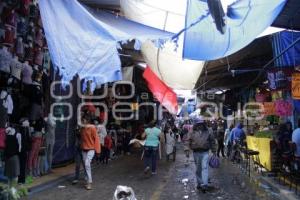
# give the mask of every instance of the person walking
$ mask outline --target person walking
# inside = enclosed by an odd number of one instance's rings
[[[88,191],[92,189],[92,177],[91,166],[91,162],[95,154],[99,155],[101,151],[101,148],[98,134],[95,125],[91,124],[91,121],[88,115],[83,117],[83,122],[84,126],[81,130],[80,134],[81,142],[82,155],[87,176],[87,183],[85,187]]]
[[[158,150],[160,142],[161,134],[162,136],[162,131],[158,128],[154,125],[156,125],[155,121],[151,121],[153,122],[150,122],[149,127],[145,129],[144,139],[145,138],[146,138],[145,142],[144,151],[144,163],[145,167],[144,172],[146,175],[150,171],[150,167],[151,167],[152,175],[155,175],[157,172],[157,160]]]
[[[215,156],[216,152],[216,146],[215,139],[213,135],[208,129],[204,120],[200,118],[196,118],[194,122],[193,130],[188,133],[188,136],[186,141],[185,146],[186,155],[187,157],[189,154],[189,150],[193,151],[194,158],[196,166],[197,189],[201,190],[200,189],[204,192],[208,191],[209,169],[209,153],[210,149],[211,151]]]
[[[104,139],[104,150],[103,148],[104,156],[103,163],[108,164],[108,161],[110,157],[111,150],[113,146],[113,143],[112,138],[109,132]]]
[[[221,122],[218,126],[217,131],[217,139],[218,145],[217,156],[220,157],[220,152],[224,158],[225,157],[224,150],[224,137],[225,133],[224,128],[222,123]]]
[[[298,125],[297,123],[298,127],[293,131],[292,136],[292,142],[296,144],[296,148],[294,154],[296,157],[300,157],[300,119],[298,119]]]
[[[173,157],[173,161],[175,161],[176,155],[176,137],[174,132],[172,131],[170,126],[166,126],[164,133],[165,135],[166,155],[167,161],[169,161],[171,154]]]
[[[246,138],[246,137],[245,133],[243,129],[243,125],[240,123],[238,123],[236,127],[233,129],[232,129],[230,137],[230,142],[232,146],[231,155],[231,161],[235,161],[240,162],[241,157],[240,154],[239,147],[244,146],[244,141]]]
[[[231,152],[231,145],[232,147],[230,140],[231,136],[231,132],[234,127],[234,126],[232,123],[225,131],[224,139],[224,143],[226,151],[226,155],[229,159]]]
[[[80,173],[81,163],[84,169],[83,157],[82,159],[81,143],[80,134],[81,131],[79,127],[76,127],[75,132],[75,176],[73,182],[72,180],[72,184],[77,184],[79,181]]]

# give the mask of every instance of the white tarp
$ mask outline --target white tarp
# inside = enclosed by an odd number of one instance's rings
[[[183,60],[180,55],[176,52],[171,47],[167,47],[159,50],[151,41],[147,41],[142,44],[142,53],[146,62],[149,65],[156,75],[170,87],[176,89],[184,89],[189,90],[193,89],[203,68],[205,62],[203,61]]]
[[[182,60],[182,44],[175,52],[173,47],[164,47],[158,54],[158,49],[149,41],[142,44],[142,53],[147,64],[149,65],[156,75],[170,87],[174,89],[193,89],[200,74],[203,68],[204,62],[200,61]],[[185,26],[186,0],[133,0],[121,0],[120,3],[122,11],[126,18],[142,24],[175,33],[179,32]]]

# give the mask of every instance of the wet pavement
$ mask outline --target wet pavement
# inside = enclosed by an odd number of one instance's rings
[[[192,158],[188,162],[183,153],[182,149],[179,149],[176,162],[160,160],[158,174],[154,176],[145,176],[143,173],[143,164],[140,158],[140,154],[136,154],[128,156],[123,156],[111,162],[107,165],[100,165],[93,170],[93,176],[94,182],[92,191],[86,191],[84,188],[84,180],[75,186],[71,184],[71,180],[66,181],[60,185],[28,197],[25,199],[36,200],[51,200],[55,199],[66,200],[93,200],[97,199],[104,200],[111,200],[113,196],[114,191],[118,185],[125,185],[133,188],[136,195],[137,200],[176,200],[185,199],[196,200],[200,199],[207,200],[213,200],[217,199],[224,200],[228,199],[239,200],[277,200],[281,199],[278,193],[272,191],[268,186],[262,184],[255,179],[251,181],[247,176],[242,173],[239,167],[224,159],[222,161],[221,168],[214,170],[210,168],[210,178],[212,187],[209,192],[205,193],[200,192],[195,189],[196,185],[194,174],[195,168]]]

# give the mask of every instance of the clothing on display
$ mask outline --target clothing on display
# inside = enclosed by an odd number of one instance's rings
[[[47,70],[48,72],[50,69],[50,54],[48,50],[46,48],[44,51],[43,64],[43,68]]]
[[[0,108],[0,112],[2,116],[2,113],[4,117],[3,118],[5,122],[5,116],[4,112],[6,111],[7,114],[12,114],[13,110],[13,103],[11,95],[6,91],[4,90],[2,90],[0,96],[1,101],[2,99],[2,106]]]
[[[25,46],[25,59],[27,62],[28,60],[30,64],[32,64],[34,57],[34,49],[32,43],[27,44],[23,45]]]
[[[10,71],[12,76],[19,80],[21,80],[21,74],[24,66],[23,65],[20,61],[19,63],[18,57],[13,57],[15,58],[11,60],[10,67]]]
[[[43,29],[39,29],[37,32],[35,41],[36,43],[39,47],[43,47],[44,37],[42,30]]]
[[[23,83],[28,84],[32,84],[32,78],[33,70],[31,66],[29,65],[28,61],[25,61],[22,73],[23,77],[22,78]]]
[[[24,47],[23,38],[19,37],[17,40],[16,45],[16,55],[22,59],[23,59],[24,55]]]
[[[3,47],[0,51],[0,70],[7,73],[10,73],[10,64],[12,57],[11,53],[9,52],[7,47]]]
[[[55,133],[56,123],[55,119],[51,113],[49,113],[47,121],[47,125],[46,140],[46,152],[47,160],[49,167],[50,171],[52,169],[53,153],[53,149],[55,142]]]
[[[7,91],[2,90],[0,94],[0,128],[5,128],[6,126],[7,120],[8,122],[7,103],[7,99],[8,95]]]
[[[9,11],[7,16],[6,17],[4,21],[5,25],[9,25],[13,27],[16,27],[16,13],[14,9],[13,9]]]
[[[27,29],[28,29],[27,24],[25,20],[26,19],[22,17],[19,21],[17,25],[17,35],[23,37],[27,36],[26,35]]]
[[[24,16],[28,16],[29,14],[29,6],[31,2],[31,0],[21,0],[20,6],[20,10],[19,12]]]
[[[34,42],[35,36],[35,30],[33,26],[33,24],[34,23],[30,22],[28,30],[26,36],[26,41],[27,43],[31,43]]]
[[[32,18],[36,18],[38,15],[38,10],[36,6],[37,5],[31,4],[29,7],[29,16]]]
[[[10,127],[6,129],[7,136],[6,134],[6,146],[4,152],[5,166],[4,175],[8,177],[10,179],[18,177],[20,173],[20,168],[19,164],[18,153],[20,152],[21,146],[21,137],[20,133],[16,133],[16,129]]]
[[[4,44],[11,47],[12,46],[13,46],[15,38],[15,33],[14,28],[7,26],[5,26],[5,34],[3,44]]]
[[[42,66],[43,62],[43,52],[41,48],[37,48],[35,51],[34,65],[35,64],[36,64],[40,66]]]
[[[30,173],[30,175],[35,175],[36,173],[37,168],[38,164],[38,157],[40,148],[42,144],[42,132],[36,131],[35,131],[32,137],[31,152],[30,150],[28,161],[28,166]]]
[[[28,155],[28,151],[29,153],[31,149],[31,138],[29,124],[28,120],[24,120],[22,123],[22,128],[21,126],[20,132],[22,139],[22,143],[21,141],[22,146],[21,151],[18,155],[19,156],[20,168],[20,174],[18,178],[18,182],[23,184],[25,183],[26,175],[26,171]]]

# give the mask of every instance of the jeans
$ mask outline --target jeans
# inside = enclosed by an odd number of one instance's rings
[[[47,151],[46,151],[48,166],[49,166],[49,170],[52,170],[53,153],[53,150],[54,144],[47,144]]]
[[[110,157],[110,149],[109,149],[105,147],[104,146],[103,151],[104,156],[103,163],[104,163],[108,164],[108,161]]]
[[[144,162],[145,168],[147,167],[151,167],[152,172],[156,172],[157,158],[158,147],[145,146],[144,151],[145,149],[144,156]]]
[[[82,154],[81,149],[77,147],[75,151],[75,180],[79,180],[80,173],[80,169],[81,163],[84,169],[84,166]]]
[[[209,156],[209,152],[207,151],[205,152],[193,152],[195,162],[196,166],[196,172],[197,184],[200,185],[208,185],[208,171],[209,167],[208,166]]]
[[[93,150],[89,150],[87,151],[83,150],[82,152],[83,160],[84,164],[87,177],[87,181],[88,183],[92,183],[92,177],[91,166],[91,162],[95,154],[95,151]]]
[[[219,158],[220,154],[221,153],[223,157],[225,157],[224,150],[224,140],[222,139],[218,139],[218,144],[217,155]]]

